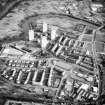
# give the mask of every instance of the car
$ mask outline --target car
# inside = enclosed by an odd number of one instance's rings
[[[19,60],[14,60],[15,63],[19,62],[17,61]]]
[[[76,74],[80,77],[84,77],[84,74],[78,73]]]
[[[9,60],[10,63],[14,62],[12,61],[14,60]]]

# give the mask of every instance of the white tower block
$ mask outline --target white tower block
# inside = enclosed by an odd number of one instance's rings
[[[42,39],[41,45],[42,49],[45,49],[49,41],[48,41],[46,36],[42,36],[42,37],[41,41]]]
[[[29,32],[29,41],[35,40],[34,39],[34,30],[30,29]]]
[[[86,54],[86,55],[90,55],[90,53],[87,49]]]
[[[47,32],[47,23],[45,22],[43,22],[43,32]]]
[[[56,34],[57,28],[55,27],[51,27],[51,40],[54,40],[57,36],[57,32]]]

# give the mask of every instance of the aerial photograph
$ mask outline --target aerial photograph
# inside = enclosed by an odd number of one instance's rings
[[[0,105],[105,105],[105,0],[0,0]]]

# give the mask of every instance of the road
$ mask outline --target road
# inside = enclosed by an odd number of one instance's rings
[[[102,73],[103,72],[102,69],[99,68],[98,66],[99,65],[97,61],[97,54],[96,54],[95,43],[96,41],[95,41],[95,38],[96,38],[96,32],[103,28],[104,26],[102,25],[102,26],[93,31],[93,38],[92,38],[92,52],[93,52],[94,64],[95,64],[95,68],[94,68],[94,71],[96,71],[96,73],[98,73],[99,76],[99,97],[100,97],[100,95],[102,94],[102,84],[103,84],[103,78],[102,78],[103,76],[102,76]],[[97,71],[96,71],[97,70]],[[99,104],[100,104],[100,103]]]

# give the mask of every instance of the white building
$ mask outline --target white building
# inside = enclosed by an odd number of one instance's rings
[[[47,24],[46,22],[43,22],[43,32],[47,32],[47,27],[48,29]]]
[[[42,49],[45,49],[49,41],[48,41],[46,36],[42,36],[41,39],[41,45]]]
[[[57,28],[55,27],[51,27],[51,40],[53,40],[58,36],[56,32],[57,30]]]
[[[29,31],[29,41],[35,40],[34,39],[34,31],[35,30],[31,29]]]

